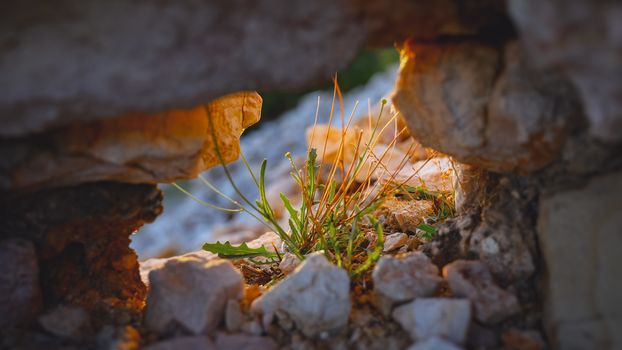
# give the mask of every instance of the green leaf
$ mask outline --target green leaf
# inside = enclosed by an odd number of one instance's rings
[[[231,259],[250,258],[263,257],[271,259],[275,259],[279,256],[276,253],[268,251],[264,246],[257,248],[250,248],[245,242],[238,246],[232,246],[229,241],[223,243],[219,242],[213,243],[205,243],[202,248],[203,250],[218,254],[219,257],[224,258]]]
[[[376,244],[373,251],[367,253],[367,257],[365,262],[358,266],[352,275],[357,275],[369,269],[380,257],[383,251],[384,247],[384,234],[382,226],[378,220],[372,215],[368,215],[367,217],[372,224],[377,234]]]
[[[436,234],[437,230],[436,228],[430,225],[426,224],[421,224],[417,226],[417,229],[419,229],[425,232],[423,236],[423,238],[427,240],[431,240],[435,234]]]

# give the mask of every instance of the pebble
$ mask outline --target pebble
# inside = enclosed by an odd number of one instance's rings
[[[436,337],[432,337],[424,341],[418,342],[409,347],[407,350],[461,350],[461,348],[457,346],[452,343],[441,338]]]
[[[399,233],[388,234],[385,238],[384,246],[383,250],[385,253],[394,251],[402,247],[408,243],[409,239],[408,235],[404,233],[398,232]]]

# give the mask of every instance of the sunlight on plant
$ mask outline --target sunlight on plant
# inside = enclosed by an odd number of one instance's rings
[[[175,183],[175,186],[196,201],[211,208],[231,212],[245,211],[275,232],[283,242],[286,250],[303,260],[306,254],[322,250],[328,259],[354,276],[366,272],[381,256],[384,243],[384,233],[381,224],[374,214],[386,198],[394,196],[433,200],[437,209],[434,217],[419,228],[432,236],[436,229],[428,223],[437,222],[453,214],[453,206],[444,195],[427,191],[424,187],[414,188],[403,185],[417,173],[398,183],[395,176],[409,163],[410,149],[404,153],[394,151],[398,139],[407,132],[405,126],[398,130],[397,123],[398,112],[393,113],[387,122],[381,124],[381,117],[386,107],[387,101],[382,99],[380,111],[374,120],[369,106],[367,128],[353,127],[352,122],[357,110],[358,102],[346,119],[340,89],[335,79],[333,96],[328,125],[317,126],[320,99],[313,126],[308,136],[309,144],[304,165],[299,168],[289,152],[285,156],[291,164],[291,176],[300,190],[300,201],[293,201],[281,193],[280,198],[289,216],[286,226],[280,222],[266,196],[266,159],[262,162],[258,172],[254,171],[242,153],[241,158],[259,193],[259,198],[252,202],[236,185],[218,147],[217,137],[211,119],[209,120],[216,153],[222,165],[226,177],[241,200],[237,201],[223,193],[202,176],[201,181],[210,189],[234,205],[234,209],[219,207],[200,200]],[[281,254],[270,251],[264,247],[250,248],[245,244],[233,246],[229,242],[204,243],[203,249],[215,253],[224,258],[248,258],[257,263],[275,263],[281,260]],[[380,147],[378,140],[388,127],[395,124],[394,135],[388,145]],[[333,126],[336,105],[341,106],[340,129]],[[336,147],[334,143],[329,144],[329,138],[336,136],[339,140]],[[405,154],[399,159],[393,159],[394,153]]]

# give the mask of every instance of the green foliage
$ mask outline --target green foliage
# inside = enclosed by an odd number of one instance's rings
[[[243,258],[252,258],[263,257],[272,260],[278,259],[278,254],[268,251],[265,247],[251,248],[245,243],[237,246],[231,245],[228,241],[224,243],[219,242],[213,243],[205,243],[201,248],[207,251],[218,254],[219,257],[240,259]]]
[[[431,224],[439,223],[450,217],[455,216],[455,208],[452,193],[446,192],[429,191],[424,185],[415,187],[409,186],[402,186],[397,194],[400,196],[405,196],[413,199],[422,200],[429,200],[433,202],[434,206],[434,213],[425,218],[425,223],[418,225],[418,229],[424,231],[422,238],[426,240],[432,240],[438,230],[433,226]]]

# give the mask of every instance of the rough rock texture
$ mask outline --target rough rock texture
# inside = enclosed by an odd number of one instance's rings
[[[253,350],[275,350],[279,349],[277,343],[272,339],[268,337],[257,336],[242,334],[230,334],[220,333],[216,336],[215,343],[217,349]]]
[[[145,350],[167,350],[188,349],[215,350],[220,348],[216,347],[214,343],[206,336],[186,336],[184,337],[178,337],[154,343],[146,347],[145,346]]]
[[[493,0],[469,1],[445,0],[436,2],[397,0],[381,4],[369,0],[305,1],[274,0],[259,2],[247,0],[202,2],[194,0],[185,0],[172,3],[139,3],[119,0],[111,2],[66,0],[56,4],[42,6],[32,1],[2,4],[0,8],[0,32],[7,33],[0,40],[0,86],[5,87],[0,97],[0,136],[17,136],[76,120],[86,120],[123,114],[129,111],[157,111],[194,106],[231,92],[249,89],[299,88],[321,80],[327,80],[350,60],[364,46],[366,39],[374,44],[391,45],[397,40],[412,35],[429,39],[442,35],[470,35],[488,25],[504,21],[503,4]]]
[[[224,161],[229,163],[239,157],[239,138],[245,128],[257,122],[260,118],[261,97],[255,92],[241,92],[216,99],[207,105],[185,110],[177,110],[151,115],[144,113],[134,113],[111,119],[67,126],[40,135],[12,140],[0,141],[0,154],[4,155],[0,164],[0,190],[13,190],[26,188],[59,186],[106,180],[112,180],[130,183],[147,183],[170,182],[180,178],[193,178],[206,169],[220,163],[215,147],[214,136],[218,141],[218,147]]]
[[[60,305],[49,312],[39,317],[39,324],[48,332],[56,336],[63,338],[77,338],[89,335],[90,327],[90,320],[88,315],[83,308],[72,306]]]
[[[622,288],[622,266],[619,262],[619,248],[622,244],[622,221],[620,199],[622,195],[622,173],[619,172],[593,178],[585,187],[541,197],[538,225],[538,236],[546,268],[545,289],[546,294],[545,325],[549,338],[555,346],[561,349],[595,348],[606,349],[622,348],[622,336],[618,330],[622,328],[622,304],[619,299]]]
[[[171,332],[180,327],[185,331],[194,334],[208,333],[215,330],[223,319],[226,305],[229,299],[242,299],[244,292],[244,283],[242,275],[229,261],[218,259],[204,260],[199,258],[185,257],[181,257],[167,261],[161,268],[152,270],[149,274],[150,286],[146,302],[145,317],[145,324],[151,330],[163,333]]]
[[[413,340],[420,341],[435,337],[439,337],[444,338],[458,344],[463,343],[467,333],[471,317],[471,303],[466,299],[423,298],[419,298],[413,302],[400,306],[393,311],[393,318],[409,333]]]
[[[12,237],[30,240],[34,244],[39,262],[40,282],[45,305],[52,306],[62,302],[82,306],[99,323],[112,319],[122,323],[142,308],[146,290],[140,280],[136,255],[129,247],[129,236],[145,223],[153,221],[161,211],[161,192],[153,185],[134,185],[102,182],[77,186],[46,190],[22,195],[4,194],[0,201],[0,238]]]
[[[442,44],[409,44],[403,51],[404,58],[393,99],[396,106],[403,114],[413,135],[425,146],[434,148],[450,155],[465,163],[478,165],[496,171],[531,171],[539,169],[551,162],[562,148],[570,124],[577,118],[580,108],[570,87],[554,75],[529,68],[528,63],[520,47],[514,42],[508,44],[503,51],[494,46],[473,42]]]
[[[461,348],[448,341],[441,338],[436,337],[432,337],[427,340],[419,342],[409,347],[407,350],[460,350]]]
[[[614,78],[622,75],[622,27],[619,20],[622,15],[622,4],[615,0],[596,1],[580,0],[569,2],[564,1],[510,0],[509,11],[532,60],[542,68],[555,68],[565,74],[577,88],[586,114],[589,120],[589,133],[602,141],[613,143],[622,142],[622,104],[622,80]]]
[[[338,332],[346,326],[350,310],[349,289],[349,278],[346,272],[327,261],[322,253],[315,253],[308,256],[295,270],[282,281],[253,302],[251,309],[256,313],[263,314],[264,327],[268,328],[275,315],[283,328],[291,328],[293,322],[299,331],[310,337],[315,337],[328,333]]]
[[[0,266],[2,266],[2,271],[0,274],[0,328],[4,328],[24,324],[30,322],[40,309],[42,305],[42,299],[39,281],[39,267],[35,249],[32,243],[26,240],[19,238],[0,240]]]
[[[423,218],[433,213],[433,204],[431,201],[421,200],[401,200],[393,198],[385,200],[380,208],[380,215],[379,217],[384,227],[390,231],[414,232],[417,226],[423,222]]]
[[[376,303],[380,310],[386,314],[390,314],[393,305],[405,302],[421,297],[427,297],[433,295],[442,279],[439,275],[439,270],[430,260],[427,256],[419,252],[414,252],[395,256],[385,255],[380,258],[375,267],[372,273],[372,278],[374,285],[374,292],[376,299]]]
[[[493,323],[501,321],[519,311],[519,306],[515,295],[502,289],[496,285],[490,272],[483,263],[476,261],[457,260],[448,265],[443,268],[443,275],[447,280],[454,295],[470,299],[473,305],[475,318],[484,323]]]
[[[390,252],[398,249],[402,247],[407,244],[409,240],[409,236],[404,233],[399,232],[395,233],[386,235],[383,248],[383,252]]]

